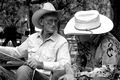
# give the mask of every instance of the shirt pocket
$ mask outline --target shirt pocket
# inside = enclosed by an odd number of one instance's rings
[[[49,47],[47,48],[42,50],[42,54],[41,54],[46,61],[55,61],[57,53],[57,49],[55,48]]]
[[[31,56],[35,55],[38,49],[38,46],[31,45],[33,46],[29,45],[28,50],[29,56]]]

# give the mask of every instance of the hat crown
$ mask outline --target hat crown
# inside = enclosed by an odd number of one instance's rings
[[[47,2],[48,3],[44,3],[43,8],[41,9],[43,9],[51,11],[55,11],[56,9],[55,8],[51,3]]]
[[[80,11],[78,12],[74,15],[75,19],[75,27],[76,29],[85,30],[95,29],[99,27],[100,25],[100,23],[99,12],[95,10],[91,10],[87,11]]]

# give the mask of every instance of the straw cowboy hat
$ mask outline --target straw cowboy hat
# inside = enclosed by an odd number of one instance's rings
[[[63,11],[61,10],[56,10],[54,6],[49,2],[45,2],[47,3],[44,3],[42,9],[37,10],[33,15],[32,18],[32,22],[34,26],[40,29],[42,29],[42,27],[39,23],[39,19],[44,15],[48,13],[53,13],[53,12],[58,14],[58,18],[59,17],[61,16]]]
[[[68,22],[65,28],[64,29],[64,33],[69,35],[72,34],[76,35],[89,34],[100,34],[108,32],[113,29],[113,23],[110,19],[105,16],[101,14],[98,14],[100,13],[96,10],[89,10],[87,11],[79,11],[75,13],[74,17],[71,18]]]

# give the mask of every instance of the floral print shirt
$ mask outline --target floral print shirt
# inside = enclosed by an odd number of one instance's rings
[[[101,34],[98,39],[93,40],[93,42],[92,43],[86,42],[83,44],[79,41],[79,37],[76,37],[78,47],[78,51],[76,55],[75,56],[75,60],[72,67],[73,67],[73,69],[76,76],[76,73],[78,77],[78,73],[80,75],[85,75],[89,77],[106,77],[110,76],[112,72],[116,69],[116,67],[118,60],[118,56],[120,52],[119,47],[120,44],[118,40],[110,33],[105,33],[107,34]],[[86,71],[86,69],[88,69],[89,67],[89,70]]]

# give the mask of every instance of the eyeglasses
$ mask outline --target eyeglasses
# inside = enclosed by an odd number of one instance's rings
[[[43,19],[48,23],[46,24],[52,25],[54,21],[55,24],[57,24],[59,20],[55,19],[49,19],[51,20]]]

